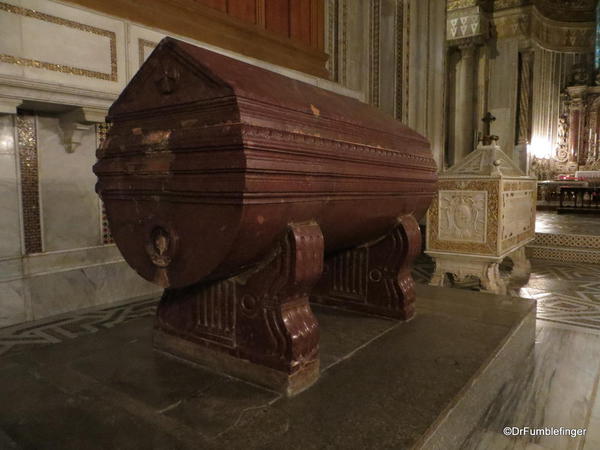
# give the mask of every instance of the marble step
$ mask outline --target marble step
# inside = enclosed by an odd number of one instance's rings
[[[534,241],[527,245],[526,249],[527,257],[532,258],[568,262],[579,262],[600,264],[600,236],[594,235],[564,234],[542,233],[536,233]]]
[[[529,245],[538,247],[567,248],[592,249],[596,249],[600,250],[600,235],[567,234],[545,233],[535,233],[535,240]]]
[[[530,258],[559,261],[564,262],[580,262],[596,264],[600,264],[600,249],[586,249],[571,247],[559,247],[539,246],[532,244],[526,247],[526,253],[529,259]]]

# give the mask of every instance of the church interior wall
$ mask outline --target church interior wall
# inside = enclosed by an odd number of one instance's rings
[[[0,326],[42,318],[67,311],[159,293],[159,289],[143,280],[126,265],[110,237],[101,203],[94,191],[95,178],[91,171],[100,137],[99,127],[108,108],[166,32],[70,3],[35,0],[25,0],[20,2],[0,2],[0,255]],[[370,102],[429,137],[438,162],[443,159],[443,127],[445,54],[443,50],[445,14],[444,2],[405,0],[373,0],[366,2],[347,0],[330,0],[324,3],[325,20],[324,48],[331,55],[328,64],[331,80],[295,70],[184,36],[174,36],[209,49],[360,100]]]

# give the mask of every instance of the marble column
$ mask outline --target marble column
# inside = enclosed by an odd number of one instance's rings
[[[471,44],[459,46],[460,52],[460,58],[457,65],[455,91],[454,125],[455,129],[453,146],[454,150],[454,164],[460,161],[474,149],[474,76],[475,46]]]
[[[513,158],[524,172],[528,173],[528,157],[527,146],[531,141],[531,116],[532,77],[533,59],[534,53],[530,50],[525,50],[519,53],[519,83],[518,100],[517,135],[515,148]]]
[[[582,137],[581,133],[582,123],[582,114],[584,106],[582,97],[580,91],[573,88],[569,88],[569,93],[571,96],[571,100],[569,108],[569,137],[568,160],[577,164],[581,150],[581,145]]]
[[[474,120],[475,131],[484,135],[486,128],[485,122],[481,120],[489,110],[488,103],[489,75],[489,56],[490,50],[487,45],[482,45],[478,50],[476,58],[476,85],[477,91],[476,106]]]
[[[584,140],[583,131],[585,123],[585,98],[588,87],[584,85],[567,86],[567,93],[570,100],[569,105],[569,113],[568,117],[569,125],[568,152],[568,160],[570,163],[585,164],[585,160],[581,160],[582,153],[585,153],[583,146]]]
[[[531,119],[531,103],[532,81],[532,74],[533,52],[528,50],[520,53],[519,95],[518,130],[517,145],[527,145],[530,141]]]

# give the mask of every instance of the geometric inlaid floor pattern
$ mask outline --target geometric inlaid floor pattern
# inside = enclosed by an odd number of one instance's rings
[[[532,259],[532,273],[528,284],[518,292],[518,296],[536,299],[538,320],[570,327],[584,328],[600,334],[600,265],[584,263],[569,263],[554,261]],[[21,351],[34,346],[50,345],[108,328],[141,317],[154,315],[159,298],[154,297],[97,309],[78,311],[37,322],[30,322],[10,327],[0,328],[0,355]],[[417,260],[413,272],[414,280],[419,283],[427,283],[434,269],[433,260],[422,254]]]
[[[544,321],[596,330],[600,332],[600,265],[586,263],[564,262],[533,259],[532,264],[532,273],[528,284],[519,292],[519,296],[537,299],[537,318]]]
[[[107,329],[134,319],[146,316],[154,316],[159,297],[132,301],[98,309],[88,309],[84,311],[76,311],[40,321],[26,323],[0,329],[0,355],[24,350],[29,348],[59,343],[63,341],[96,332],[101,329]]]
[[[529,282],[514,294],[520,296],[537,300],[537,319],[543,321],[570,327],[582,328],[600,333],[600,265],[587,263],[565,262],[537,259],[531,259],[532,270]],[[427,283],[434,269],[433,262],[426,256],[422,255],[417,260],[413,274],[416,282]]]

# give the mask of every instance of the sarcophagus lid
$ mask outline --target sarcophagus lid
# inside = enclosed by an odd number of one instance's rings
[[[413,213],[418,220],[425,212],[436,189],[436,167],[426,139],[396,120],[359,101],[169,38],[164,38],[112,106],[107,119],[113,124],[97,155],[99,160],[93,168],[98,177],[97,190],[104,201],[113,237],[128,263],[143,277],[167,287],[181,287],[202,281],[229,277],[252,266],[271,249],[289,223],[315,221],[322,229],[327,254],[364,243],[384,235],[397,224],[397,216]]]

